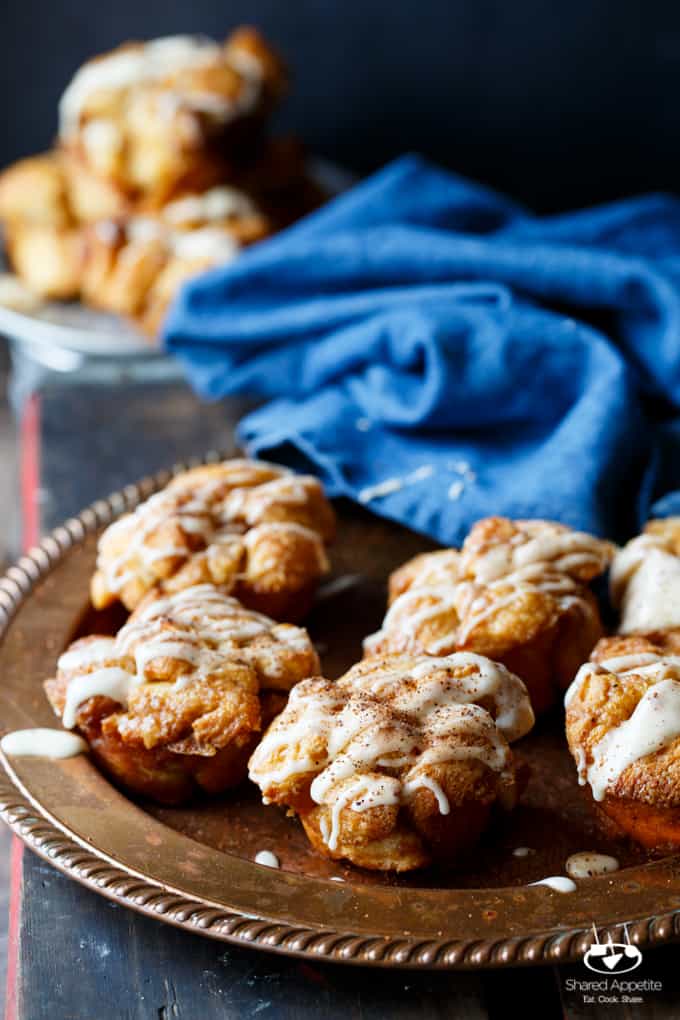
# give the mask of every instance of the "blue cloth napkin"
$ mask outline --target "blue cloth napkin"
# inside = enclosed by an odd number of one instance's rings
[[[474,520],[489,514],[549,518],[619,539],[635,532],[650,514],[680,513],[680,402],[680,201],[655,195],[557,217],[537,218],[503,197],[416,158],[404,156],[275,238],[255,245],[234,262],[197,278],[184,287],[168,317],[164,338],[167,349],[179,357],[197,393],[211,399],[238,393],[264,397],[264,403],[240,423],[239,434],[248,452],[318,472],[333,495],[344,495],[445,543],[458,543]]]

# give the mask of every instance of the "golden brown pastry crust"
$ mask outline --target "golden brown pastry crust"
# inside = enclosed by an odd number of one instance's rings
[[[44,299],[69,299],[78,296],[83,253],[83,239],[71,209],[61,162],[58,153],[50,152],[22,160],[0,173],[0,221],[3,225],[6,252],[13,269],[32,293]]]
[[[202,189],[229,177],[229,163],[238,162],[258,137],[261,124],[286,89],[286,75],[281,61],[255,29],[243,28],[234,32],[221,47],[205,39],[184,37],[154,40],[147,44],[131,42],[87,62],[76,75],[61,100],[61,147],[78,163],[122,195],[161,206],[181,187]]]
[[[91,583],[91,598],[96,608],[103,608],[118,600],[132,610],[151,589],[172,592],[203,582],[214,583],[250,606],[281,619],[299,619],[309,610],[319,578],[329,569],[324,545],[334,537],[335,517],[317,478],[296,475],[277,465],[237,459],[193,469],[175,477],[164,490],[106,529],[100,538],[97,568]]]
[[[144,302],[134,318],[137,326],[149,339],[159,336],[168,311],[172,302],[183,284],[215,265],[209,259],[197,258],[188,259],[173,257],[165,261],[161,270],[154,278],[146,293]]]
[[[564,690],[603,632],[597,604],[586,583],[605,569],[615,550],[611,544],[551,522],[512,520],[495,516],[474,525],[460,552],[449,549],[419,556],[394,571],[389,582],[390,607],[381,630],[365,641],[365,654],[407,653],[440,655],[459,650],[474,651],[503,663],[525,681],[537,714],[552,706],[559,690]]]
[[[460,551],[451,548],[417,555],[391,573],[388,582],[388,605],[392,605],[398,597],[415,587],[424,588],[435,588],[453,586],[460,580]]]
[[[57,151],[71,215],[79,224],[84,225],[126,217],[134,212],[135,202],[112,181],[98,176],[77,152],[67,147],[63,147]]]
[[[99,221],[85,230],[82,281],[83,298],[91,306],[130,317],[142,331],[151,336],[157,336],[169,306],[182,284],[194,276],[236,256],[243,247],[267,236],[272,230],[272,224],[246,194],[222,185],[203,193],[184,193],[152,214]]]
[[[59,155],[55,152],[48,152],[37,156],[20,160],[0,173],[0,220],[7,224],[47,227],[62,230],[73,226],[75,222],[70,206],[65,178]]]
[[[5,248],[13,269],[32,293],[42,299],[68,300],[77,298],[80,292],[83,257],[83,237],[79,228],[63,228],[17,223],[8,224],[5,230]]]
[[[263,201],[272,211],[267,213],[256,197],[242,189],[221,183],[202,192],[181,191],[158,209],[145,202],[138,208],[68,156],[53,155],[27,162],[48,168],[41,174],[32,166],[11,168],[0,179],[0,218],[4,223],[7,254],[16,272],[33,293],[42,298],[69,299],[80,297],[87,305],[130,318],[140,331],[152,337],[158,336],[169,306],[184,282],[213,267],[231,261],[247,246],[266,237],[308,211],[312,204],[302,207],[282,182],[277,193],[272,182],[269,193],[263,190]],[[36,208],[31,214],[30,191],[35,177],[46,176],[49,185],[38,189]],[[3,183],[6,197],[2,203]],[[26,191],[24,198],[16,192]]]
[[[648,521],[644,529],[644,533],[660,537],[668,547],[676,556],[680,556],[680,516],[672,516],[662,519],[653,519]]]
[[[496,516],[480,520],[472,528],[464,543],[461,553],[461,576],[485,583],[532,564],[542,564],[581,583],[589,582],[606,570],[616,550],[612,543],[583,532],[578,532],[561,523],[539,519],[522,519],[514,520]]]
[[[642,743],[638,748],[634,716],[647,707],[647,721],[641,719],[643,739],[652,736],[665,724],[654,720],[654,713],[669,715],[665,693],[680,696],[680,630],[648,637],[621,636],[602,639],[593,651],[590,662],[582,667],[567,695],[566,730],[569,747],[578,767],[580,783],[590,786],[595,807],[610,833],[627,836],[649,848],[680,847],[680,728],[674,737],[671,729],[652,751]],[[640,750],[623,759],[626,767],[620,768],[616,756],[618,750],[636,748]],[[661,698],[657,698],[660,683],[665,690]]]
[[[84,251],[82,281],[82,292],[85,302],[94,307],[133,318],[143,311],[150,289],[168,261],[168,249],[160,236],[137,240],[128,240],[124,223],[112,221],[103,221],[90,227],[84,234]]]
[[[508,741],[524,735],[534,722],[525,686],[503,667],[475,655],[462,654],[441,659],[392,656],[360,662],[335,683],[316,676],[295,686],[285,710],[272,724],[250,759],[250,777],[262,790],[264,802],[284,805],[299,816],[313,846],[325,855],[371,869],[405,871],[424,866],[435,859],[455,864],[477,841],[496,805],[513,806],[517,795],[515,768]]]
[[[98,761],[123,787],[166,803],[179,802],[200,789],[213,794],[243,780],[247,762],[262,726],[285,704],[285,693],[299,680],[318,671],[319,660],[305,630],[288,624],[280,624],[246,609],[211,586],[204,584],[161,599],[149,595],[137,608],[115,639],[95,636],[76,641],[60,659],[56,677],[47,681],[44,688],[54,710],[69,728],[74,725],[88,741]]]

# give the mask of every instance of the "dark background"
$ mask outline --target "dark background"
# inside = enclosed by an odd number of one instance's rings
[[[85,0],[0,0],[0,84],[4,112],[0,144],[0,165],[47,146],[55,129],[57,97],[80,61],[126,39],[197,30],[221,37],[239,22],[257,23],[284,54],[295,72],[294,90],[280,117],[280,126],[300,132],[312,150],[363,172],[406,150],[419,150],[462,172],[507,191],[538,209],[554,210],[652,189],[680,188],[680,3],[633,0],[324,0],[192,0],[119,0],[107,5]]]

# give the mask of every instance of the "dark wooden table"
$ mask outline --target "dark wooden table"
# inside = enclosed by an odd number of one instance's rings
[[[543,1020],[553,1017],[652,1017],[668,1020],[680,1017],[680,984],[677,978],[678,947],[670,946],[647,952],[635,979],[662,981],[662,991],[643,993],[643,1004],[588,1004],[570,982],[594,977],[581,965],[476,973],[394,972],[312,964],[232,947],[171,928],[113,904],[70,881],[14,840],[8,966],[7,1020],[173,1020],[177,1018],[305,1018],[383,1020],[394,1018],[504,1018],[524,1009]],[[95,499],[139,477],[211,448],[233,449],[233,425],[243,411],[243,404],[201,405],[182,384],[79,385],[51,377],[24,408],[21,432],[22,498],[25,543],[31,544],[38,536]]]

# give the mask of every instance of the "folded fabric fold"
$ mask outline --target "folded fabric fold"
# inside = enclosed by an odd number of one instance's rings
[[[671,494],[680,481],[680,201],[655,195],[558,217],[536,218],[507,200],[414,157],[402,158],[277,237],[254,246],[235,262],[195,279],[183,289],[166,323],[165,344],[183,362],[192,385],[207,399],[243,392],[269,401],[242,421],[239,432],[249,452],[317,470],[331,489],[444,542],[456,543],[475,519],[488,513],[548,517],[621,539],[637,529],[657,499],[662,510],[680,504]]]

